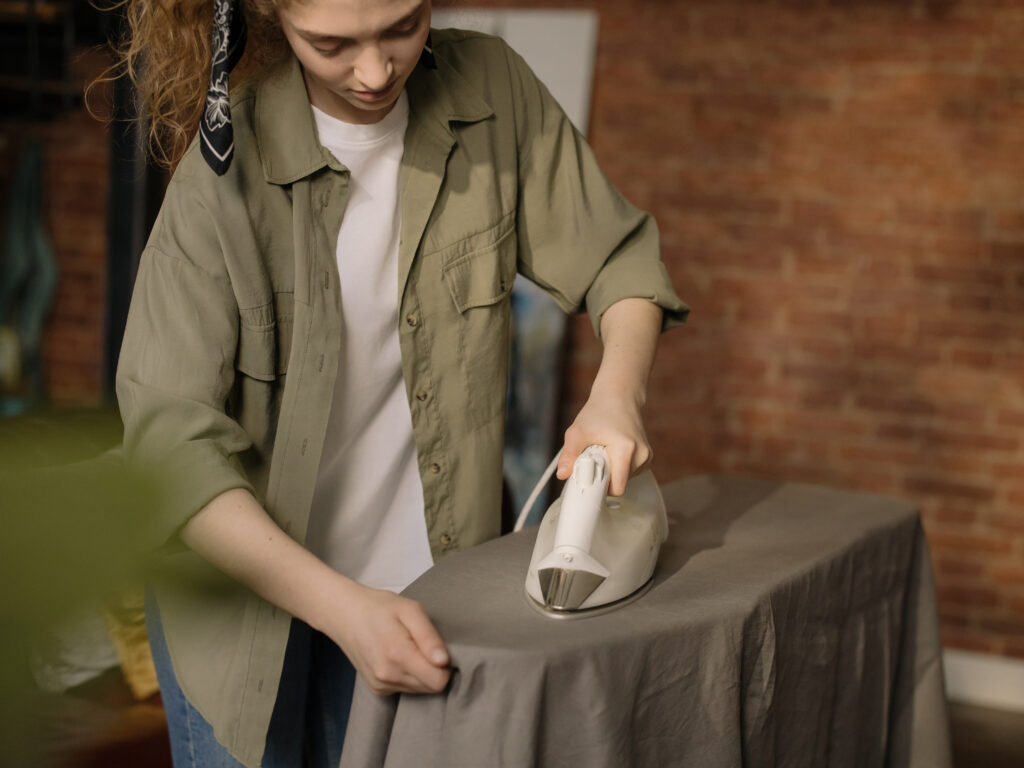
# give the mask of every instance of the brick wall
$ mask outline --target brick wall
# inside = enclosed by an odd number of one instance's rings
[[[1024,658],[1024,44],[1024,5],[998,2],[760,2],[731,0],[595,1],[601,19],[590,139],[605,169],[630,199],[654,212],[662,227],[665,258],[678,290],[694,309],[689,327],[664,336],[651,387],[648,426],[656,454],[654,470],[663,481],[694,472],[730,472],[811,481],[908,497],[920,504],[937,571],[945,644]],[[585,398],[601,353],[584,318],[573,324],[572,377],[566,410],[573,414]]]
[[[25,143],[35,137],[44,146],[44,206],[47,229],[56,257],[59,273],[57,289],[44,333],[43,352],[49,399],[56,406],[94,407],[102,401],[105,309],[107,272],[107,224],[109,177],[109,138],[106,126],[89,115],[81,105],[36,125],[20,121],[0,121],[3,150],[0,154],[0,175],[5,199],[11,172]],[[100,51],[85,51],[74,61],[74,79],[82,86],[105,67],[108,59]],[[101,92],[98,106],[103,107]]]
[[[50,398],[56,406],[98,406],[102,400],[107,259],[107,228],[109,177],[109,138],[105,126],[94,119],[83,108],[49,125],[45,132],[47,159],[47,206],[49,230],[57,256],[60,274],[57,292],[44,339],[44,353]]]

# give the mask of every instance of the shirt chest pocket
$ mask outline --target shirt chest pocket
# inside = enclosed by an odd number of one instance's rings
[[[294,322],[294,302],[292,293],[276,293],[271,303],[252,308],[240,309],[239,339],[236,363],[236,369],[250,378],[262,381],[272,381],[286,374],[291,350]]]
[[[503,412],[508,372],[510,333],[510,297],[516,272],[516,244],[514,230],[510,223],[507,228],[490,230],[473,239],[472,247],[445,262],[442,268],[443,279],[455,311],[454,316],[456,354],[466,393],[466,410],[471,426],[481,426]]]

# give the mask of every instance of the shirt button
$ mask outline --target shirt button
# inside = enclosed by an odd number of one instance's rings
[[[448,546],[452,543],[452,539],[450,535],[444,532],[440,537],[440,543],[444,546]]]
[[[429,470],[434,474],[439,474],[441,471],[441,465],[435,462],[430,465]]]
[[[419,320],[418,316],[414,313],[409,313],[406,317],[407,324],[411,327],[415,327],[419,324]]]
[[[416,393],[416,399],[421,402],[425,402],[428,398],[428,394],[426,390],[421,390]]]

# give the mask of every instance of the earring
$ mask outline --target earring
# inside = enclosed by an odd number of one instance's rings
[[[428,36],[423,50],[420,57],[419,62],[424,68],[431,69],[437,69],[436,61],[433,54],[432,47],[431,36],[428,32]]]

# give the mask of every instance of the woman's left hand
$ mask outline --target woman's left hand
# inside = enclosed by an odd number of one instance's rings
[[[629,478],[649,465],[653,454],[644,431],[640,406],[626,398],[607,396],[597,393],[593,393],[565,434],[563,446],[557,469],[557,478],[565,480],[571,475],[574,462],[581,452],[590,445],[603,445],[607,449],[611,472],[609,494],[620,497],[624,492]]]

